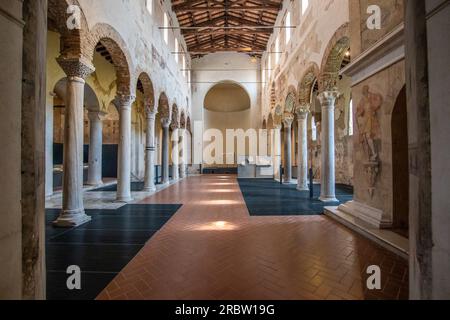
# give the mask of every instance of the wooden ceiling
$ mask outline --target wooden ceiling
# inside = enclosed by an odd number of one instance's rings
[[[261,56],[262,52],[266,50],[267,43],[273,31],[275,22],[282,5],[282,0],[253,0],[249,1],[235,0],[173,0],[172,5],[173,10],[177,15],[182,34],[185,38],[191,56],[196,57],[215,52],[231,51],[236,52],[244,52],[256,56]]]

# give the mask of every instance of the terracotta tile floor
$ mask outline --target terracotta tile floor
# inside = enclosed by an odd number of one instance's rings
[[[187,179],[146,199],[141,203],[179,203],[184,205],[172,218],[145,246],[139,253],[119,274],[98,297],[98,299],[263,299],[408,299],[408,279],[407,262],[348,229],[324,216],[262,217],[250,217],[235,176],[195,176]],[[382,290],[374,291],[365,290],[367,265],[378,264],[382,271]]]

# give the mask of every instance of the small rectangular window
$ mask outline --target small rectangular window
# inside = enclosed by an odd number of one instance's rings
[[[354,132],[353,115],[353,100],[350,100],[349,110],[348,131],[349,136],[353,136]]]
[[[168,16],[165,12],[164,15],[164,40],[166,43],[167,45],[169,42],[169,31],[168,26],[169,28],[169,21]]]
[[[305,14],[306,10],[307,11],[309,4],[309,0],[302,0],[302,15]]]
[[[147,9],[151,16],[153,13],[153,0],[146,0],[146,5]]]
[[[179,46],[178,39],[175,39],[175,60],[178,64],[179,60]]]
[[[291,38],[291,14],[289,11],[286,16],[286,24],[285,22],[286,30],[286,36],[285,38],[286,42],[284,43],[288,44]]]

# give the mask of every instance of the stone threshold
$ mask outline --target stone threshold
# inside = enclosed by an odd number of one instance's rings
[[[369,239],[373,241],[381,246],[407,260],[409,256],[409,240],[406,238],[398,234],[386,229],[378,229],[351,215],[341,211],[336,207],[330,207],[332,206],[323,208],[325,215],[341,223],[347,227]]]

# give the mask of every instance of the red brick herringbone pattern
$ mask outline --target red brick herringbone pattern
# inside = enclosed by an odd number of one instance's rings
[[[268,217],[250,217],[235,177],[231,176],[200,176],[189,178],[147,199],[142,203],[182,203],[183,207],[177,213],[146,245],[97,298],[100,299],[294,299],[406,299],[408,295],[407,262],[324,216]],[[365,270],[374,263],[382,268],[382,291],[365,291],[366,276]]]

